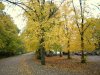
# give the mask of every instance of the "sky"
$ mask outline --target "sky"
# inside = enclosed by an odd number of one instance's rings
[[[24,12],[20,7],[16,6],[13,5],[13,6],[10,4],[4,3],[6,6],[4,11],[9,15],[11,16],[14,21],[14,22],[21,31],[25,26],[25,22],[26,24],[25,19],[23,15]]]
[[[13,18],[14,22],[21,31],[23,30],[26,24],[25,17],[23,15],[24,12],[20,7],[16,6],[6,3],[4,3],[6,6],[4,11],[8,14]],[[93,5],[99,4],[100,6],[100,0],[88,0],[88,2],[90,6],[90,7],[93,11],[91,12],[93,12],[93,16],[96,17],[98,15],[100,15],[100,8],[99,10]],[[54,0],[56,4],[61,4],[59,3],[63,0]],[[75,4],[76,5],[77,5],[79,0],[74,0]]]

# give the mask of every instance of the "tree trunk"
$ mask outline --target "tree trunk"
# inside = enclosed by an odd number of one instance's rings
[[[60,57],[62,57],[62,51],[60,51]]]
[[[41,34],[40,38],[41,37],[40,41],[40,45],[41,55],[41,65],[45,65],[45,54],[44,41],[44,35],[45,37],[44,32],[45,32],[44,28],[43,28],[41,23],[43,20],[41,18],[40,23],[40,27],[41,31],[40,36]],[[41,2],[40,6],[42,7],[41,10],[44,10],[45,0],[40,0]],[[41,11],[40,10],[40,12],[41,12]],[[41,13],[41,15],[42,15],[42,14]]]
[[[41,52],[40,47],[36,52],[36,59],[42,60],[41,59]]]
[[[41,64],[44,65],[45,65],[45,49],[42,45],[41,52]]]
[[[42,37],[40,41],[40,45],[41,57],[41,64],[44,65],[45,65],[45,49],[43,44],[44,42],[44,38]]]
[[[57,56],[57,49],[55,52],[55,56]]]
[[[70,52],[70,50],[68,50],[68,59],[71,59]]]
[[[82,51],[81,59],[81,63],[86,63],[86,61],[84,53],[84,32],[82,32],[81,35],[81,46],[82,50],[81,53]]]
[[[70,45],[70,41],[68,39],[68,59],[71,59],[70,50],[69,49]]]
[[[86,63],[86,59],[84,53],[84,10],[82,4],[82,0],[79,0],[80,4],[81,14],[81,33],[80,31],[81,39],[81,47],[82,51],[80,52],[82,52],[81,59],[81,63]]]

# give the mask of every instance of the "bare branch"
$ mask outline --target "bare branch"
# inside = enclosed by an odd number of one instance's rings
[[[98,5],[91,4],[96,7],[100,10],[100,5],[96,6]]]
[[[21,8],[30,16],[32,16],[27,10],[27,7],[30,11],[31,9],[35,14],[39,21],[39,17],[36,11],[37,10],[35,10],[21,2],[13,2],[9,0],[6,0],[6,1],[15,5]],[[25,6],[26,8],[22,7]],[[34,18],[33,20],[35,21]]]
[[[5,0],[8,2],[18,6],[21,8],[31,16],[30,12],[29,14],[28,12],[24,7],[20,5],[16,2],[13,2],[9,0]]]

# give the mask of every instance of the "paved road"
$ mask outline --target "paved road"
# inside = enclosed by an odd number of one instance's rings
[[[87,56],[87,58],[86,58],[88,62],[100,62],[100,56],[99,56],[93,55],[95,56]],[[76,58],[80,60],[81,62],[80,57],[82,56],[74,55],[73,58]]]
[[[52,68],[47,68],[44,66],[42,66],[39,64],[34,63],[32,56],[33,58],[33,54],[31,53],[27,53],[29,54],[24,54],[19,56],[11,57],[3,59],[0,60],[0,75],[83,75],[85,74],[80,74],[75,72],[65,71],[60,69]]]
[[[40,65],[35,64],[32,59],[33,55],[32,53],[27,53],[29,54],[20,55],[22,56],[10,57],[5,59],[1,59],[0,62],[0,75],[62,75],[61,72],[58,72],[54,70],[50,69],[45,69],[45,67]],[[64,73],[62,74],[64,75]]]

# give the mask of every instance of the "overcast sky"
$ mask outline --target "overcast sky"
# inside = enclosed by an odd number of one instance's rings
[[[16,25],[17,23],[18,28],[22,30],[25,26],[25,19],[22,14],[23,14],[24,11],[20,8],[16,6],[13,6],[10,4],[5,3],[6,7],[5,9],[6,13],[8,13],[13,19],[15,23]],[[98,10],[95,6],[91,6],[92,5],[90,4],[95,5],[99,4],[100,6],[100,0],[88,0],[88,2],[91,8],[94,10],[92,11],[94,14],[94,16],[100,15],[100,9]],[[57,4],[61,3],[59,2],[63,0],[54,0],[56,3]],[[75,4],[78,4],[78,1],[80,0],[74,0]]]

